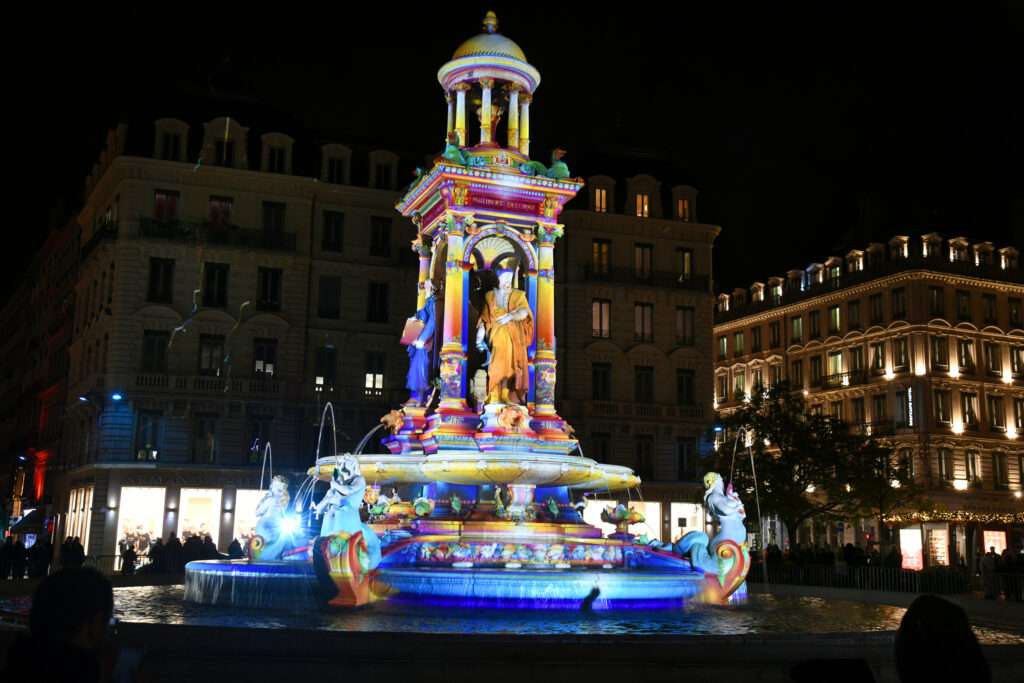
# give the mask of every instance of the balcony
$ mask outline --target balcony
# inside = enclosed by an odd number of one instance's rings
[[[258,229],[244,228],[232,225],[217,225],[206,222],[160,221],[150,218],[140,218],[135,236],[146,239],[164,239],[189,243],[200,242],[212,245],[236,247],[246,249],[257,249],[292,252],[296,250],[296,235],[291,233]]]
[[[172,391],[176,393],[187,393],[209,395],[242,394],[273,397],[280,394],[282,381],[272,378],[234,378],[228,379],[221,377],[190,375],[183,376],[154,373],[140,373],[135,376],[135,388],[154,391]]]
[[[865,372],[861,370],[854,371],[827,375],[821,378],[820,383],[816,385],[818,388],[829,389],[835,389],[864,384],[867,380]]]
[[[696,291],[709,291],[709,279],[707,275],[693,275],[686,277],[678,273],[659,271],[640,271],[630,268],[595,268],[593,264],[587,264],[584,269],[584,279],[588,281],[604,282]]]
[[[896,425],[895,421],[890,419],[884,419],[862,423],[861,428],[864,433],[874,436],[890,436],[895,435]]]

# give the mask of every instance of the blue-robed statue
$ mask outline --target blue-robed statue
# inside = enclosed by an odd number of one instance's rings
[[[424,305],[415,313],[415,318],[423,323],[423,328],[418,337],[408,346],[409,362],[409,369],[407,374],[406,385],[410,392],[410,398],[407,405],[423,406],[426,402],[431,387],[432,363],[433,352],[432,343],[435,332],[435,302],[433,282],[427,278],[420,286],[425,293]]]

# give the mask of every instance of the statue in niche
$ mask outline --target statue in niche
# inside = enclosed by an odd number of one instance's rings
[[[406,406],[426,406],[432,383],[433,340],[436,327],[434,284],[428,279],[419,284],[425,295],[424,305],[417,310],[414,319],[422,323],[422,331],[408,344],[409,366],[407,374],[406,385],[410,392],[410,397]]]
[[[490,351],[486,400],[487,404],[524,404],[529,388],[529,376],[527,350],[533,336],[534,320],[525,293],[512,287],[516,270],[514,262],[506,261],[497,269],[498,287],[485,294],[483,307],[479,317],[476,344],[481,351]]]

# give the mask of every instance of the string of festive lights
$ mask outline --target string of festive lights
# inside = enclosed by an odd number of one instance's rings
[[[960,522],[997,523],[1008,524],[1024,524],[1024,511],[1015,513],[1011,512],[1001,513],[996,512],[983,513],[959,510],[955,511],[928,511],[886,515],[884,519],[888,523],[895,523]]]

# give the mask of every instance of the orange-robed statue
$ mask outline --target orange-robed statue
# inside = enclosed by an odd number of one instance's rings
[[[527,350],[533,337],[534,321],[525,293],[512,287],[514,269],[498,269],[499,287],[485,294],[485,304],[479,318],[476,342],[478,347],[485,351],[489,345],[491,354],[488,370],[487,403],[524,403],[529,391],[529,378]]]

